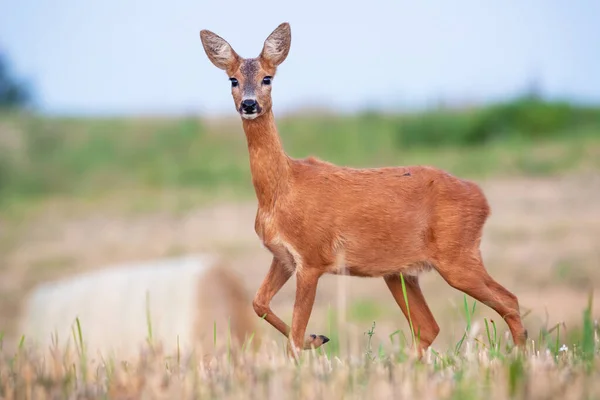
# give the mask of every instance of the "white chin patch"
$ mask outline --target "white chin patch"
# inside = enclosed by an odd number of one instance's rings
[[[254,119],[258,117],[258,113],[248,114],[243,113],[241,114],[242,118],[250,120]]]

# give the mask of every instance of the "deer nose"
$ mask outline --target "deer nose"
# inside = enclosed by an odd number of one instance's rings
[[[252,99],[246,99],[242,101],[241,105],[243,110],[246,111],[252,111],[256,109],[257,108],[257,104],[256,100]]]

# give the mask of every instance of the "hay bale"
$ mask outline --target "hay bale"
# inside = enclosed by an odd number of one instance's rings
[[[160,343],[167,353],[177,352],[177,341],[182,352],[188,352],[193,348],[204,353],[214,352],[213,337],[215,322],[217,329],[217,345],[227,346],[229,322],[232,346],[240,345],[254,332],[256,325],[250,299],[237,276],[216,257],[208,255],[195,255],[185,257],[165,259],[149,262],[117,265],[104,269],[82,274],[58,281],[41,284],[33,290],[25,304],[25,309],[20,322],[20,332],[33,344],[41,346],[51,345],[54,335],[58,335],[59,345],[64,346],[70,341],[72,347],[75,318],[79,318],[84,340],[89,354],[110,353],[122,359],[136,356],[150,334],[147,320],[151,321],[152,336],[155,343]],[[149,310],[150,319],[146,318]]]

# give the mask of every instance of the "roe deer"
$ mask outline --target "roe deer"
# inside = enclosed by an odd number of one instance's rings
[[[442,170],[425,166],[413,166],[360,169],[337,166],[314,158],[292,159],[283,149],[272,111],[271,88],[276,69],[287,57],[291,42],[290,24],[282,23],[267,38],[258,58],[241,58],[226,41],[209,30],[201,30],[200,35],[204,50],[212,63],[227,73],[235,106],[241,117],[247,141],[252,179],[258,202],[255,230],[264,245],[273,255],[271,266],[253,301],[255,312],[288,338],[288,350],[297,356],[299,350],[319,347],[330,339],[322,335],[304,335],[313,306],[318,282],[323,274],[346,274],[363,277],[382,277],[407,319],[407,308],[404,302],[400,274],[404,274],[411,319],[416,333],[420,331],[419,356],[438,336],[439,328],[422,294],[418,279],[419,273],[433,268],[451,285],[494,309],[508,324],[515,344],[523,346],[527,335],[522,325],[517,298],[489,275],[484,267],[479,249],[483,226],[490,212],[485,196],[476,184],[457,178]],[[270,309],[270,301],[294,273],[297,279],[291,328]]]

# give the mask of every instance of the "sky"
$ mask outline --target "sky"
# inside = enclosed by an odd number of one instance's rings
[[[253,57],[259,54],[265,39],[280,22],[291,23],[292,43],[288,59],[281,65],[273,82],[274,109],[284,111],[320,106],[343,111],[351,111],[367,107],[419,107],[444,99],[448,101],[491,101],[515,95],[534,81],[546,96],[598,103],[600,99],[600,2],[592,0],[560,1],[553,0],[503,1],[462,0],[446,1],[371,0],[363,2],[310,0],[288,1],[126,0],[0,0],[0,48],[9,58],[13,72],[33,83],[39,110],[49,114],[176,114],[231,115],[235,112],[227,75],[211,64],[203,51],[199,36],[200,29],[209,29],[226,39],[242,57]]]

